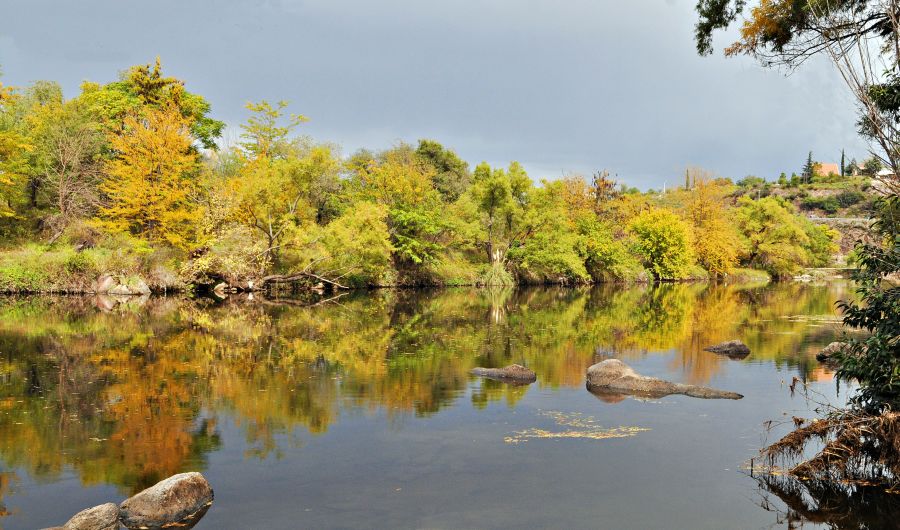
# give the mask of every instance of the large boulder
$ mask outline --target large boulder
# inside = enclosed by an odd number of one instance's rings
[[[65,530],[117,530],[119,527],[119,507],[113,503],[108,503],[84,510],[76,514],[67,522],[61,527]]]
[[[610,396],[616,394],[628,394],[656,398],[672,394],[682,394],[694,397],[712,399],[742,399],[741,394],[692,385],[680,384],[640,375],[627,365],[618,359],[607,359],[588,368],[587,373],[587,389],[593,393],[600,395],[602,399],[609,401]]]
[[[180,528],[191,527],[204,515],[213,502],[214,495],[211,486],[201,474],[196,472],[190,472],[172,476],[122,502],[119,507],[121,523],[129,529],[147,529],[152,530],[177,526]]]
[[[704,350],[738,359],[743,358],[750,354],[750,348],[738,340],[732,340],[705,348]]]
[[[536,374],[531,370],[523,366],[517,364],[513,364],[502,368],[485,368],[479,367],[469,370],[471,374],[478,376],[505,382],[524,383],[531,383],[536,381]]]

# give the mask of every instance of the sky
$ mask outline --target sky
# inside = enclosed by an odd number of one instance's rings
[[[800,172],[810,150],[820,162],[839,162],[841,149],[861,160],[867,156],[866,145],[856,134],[853,102],[834,68],[824,59],[811,61],[793,73],[761,68],[750,58],[724,58],[720,50],[734,40],[735,32],[716,39],[717,51],[713,57],[698,57],[693,40],[695,0],[283,0],[78,0],[1,0],[0,5],[0,65],[3,83],[22,86],[39,79],[59,81],[67,97],[74,97],[82,80],[109,82],[131,65],[151,62],[160,55],[165,73],[185,80],[187,89],[205,96],[212,105],[212,116],[228,123],[225,141],[236,140],[248,100],[290,101],[289,110],[310,117],[301,131],[321,141],[338,143],[346,155],[360,148],[381,149],[422,138],[436,139],[474,165],[482,160],[503,167],[513,160],[521,162],[535,180],[606,169],[624,183],[644,189],[682,183],[685,168],[698,166],[734,180],[752,174],[772,179],[782,172]]]

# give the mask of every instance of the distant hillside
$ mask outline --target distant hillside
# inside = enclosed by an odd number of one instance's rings
[[[752,177],[737,182],[741,193],[754,197],[771,196],[783,197],[794,205],[796,209],[817,223],[825,224],[841,232],[840,255],[836,257],[839,264],[844,263],[847,255],[852,251],[857,241],[869,238],[869,226],[875,201],[879,194],[873,178],[866,176],[851,176],[843,177],[833,174],[826,177],[814,176],[811,183],[799,183],[793,178],[793,182],[782,179],[778,182],[771,182]]]

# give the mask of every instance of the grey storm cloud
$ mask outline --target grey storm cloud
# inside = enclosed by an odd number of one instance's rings
[[[607,168],[628,184],[646,188],[677,182],[686,166],[700,166],[734,179],[750,174],[773,178],[781,172],[799,171],[810,149],[821,161],[837,161],[842,148],[859,159],[866,155],[865,144],[856,136],[852,101],[829,63],[814,60],[792,74],[762,69],[748,58],[697,57],[693,44],[694,0],[457,0],[453,2],[414,0],[99,1],[4,0],[0,20],[0,60],[6,84],[22,85],[38,79],[59,80],[68,95],[76,94],[81,80],[108,81],[129,66],[161,57],[167,72],[186,80],[189,89],[207,96],[215,116],[230,124],[229,138],[245,118],[244,103],[262,99],[291,101],[291,110],[312,118],[303,130],[317,139],[341,144],[347,153],[361,147],[376,149],[424,137],[437,139],[474,164],[483,160],[499,166],[518,159],[536,179]],[[729,42],[727,34],[718,40],[719,49]]]

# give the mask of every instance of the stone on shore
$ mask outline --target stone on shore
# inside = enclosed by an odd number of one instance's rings
[[[675,383],[641,375],[618,359],[607,359],[588,368],[587,373],[587,389],[593,393],[600,395],[601,399],[608,400],[611,394],[627,394],[653,398],[657,398],[672,394],[683,394],[688,396],[709,399],[739,399],[744,398],[741,394],[704,387]]]
[[[725,355],[731,358],[743,358],[750,354],[750,348],[738,340],[732,340],[705,348],[704,350],[723,355]]]
[[[517,364],[513,364],[502,368],[486,368],[478,367],[469,371],[474,375],[505,382],[526,383],[531,383],[536,381],[536,374],[531,370],[523,366]]]
[[[117,296],[132,296],[149,295],[151,290],[144,280],[140,278],[130,278],[125,281],[120,283],[106,292],[110,295]]]
[[[147,529],[152,530],[171,527],[191,527],[203,516],[213,501],[214,495],[211,486],[201,474],[196,472],[191,472],[175,475],[166,479],[126,500],[119,506],[121,523],[129,529]]]
[[[117,530],[119,527],[119,507],[113,503],[108,503],[81,511],[74,516],[60,528],[66,530]]]

